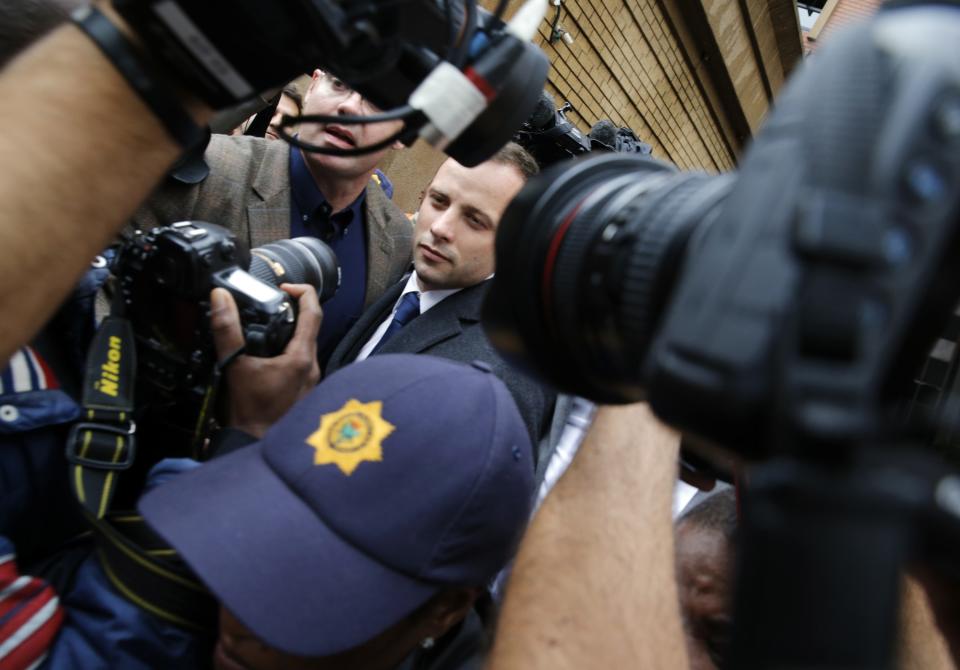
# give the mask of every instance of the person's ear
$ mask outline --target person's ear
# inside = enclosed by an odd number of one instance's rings
[[[436,596],[429,609],[425,623],[425,637],[438,639],[464,619],[483,592],[483,588],[477,587],[460,587],[445,590]]]
[[[302,97],[301,106],[301,114],[303,105],[305,105],[307,100],[319,82],[324,73],[319,69],[314,69],[311,75],[311,79],[310,83]]]

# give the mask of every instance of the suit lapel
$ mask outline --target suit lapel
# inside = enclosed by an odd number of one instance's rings
[[[395,260],[395,242],[393,233],[389,229],[389,221],[385,214],[386,209],[383,203],[387,198],[379,186],[372,182],[367,187],[367,195],[364,203],[367,227],[367,281],[365,307],[370,307],[376,297],[381,295],[393,277],[393,267]]]
[[[358,320],[341,340],[331,356],[327,365],[327,370],[332,371],[337,369],[346,363],[354,361],[362,348],[382,321],[390,314],[406,283],[408,277],[404,277],[401,281],[392,286],[379,298],[375,304],[365,310]]]
[[[289,146],[285,142],[275,141],[269,143],[262,162],[252,185],[252,189],[257,197],[248,205],[247,210],[249,225],[249,239],[250,249],[281,239],[290,238],[290,201]]]

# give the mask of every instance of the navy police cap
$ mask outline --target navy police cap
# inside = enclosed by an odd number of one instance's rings
[[[334,373],[294,406],[257,444],[213,461],[149,492],[139,505],[147,520],[178,552],[227,609],[268,645],[301,656],[329,656],[356,647],[401,620],[446,585],[485,586],[509,559],[528,518],[533,490],[532,450],[527,431],[509,392],[499,379],[482,369],[426,356],[380,354]]]

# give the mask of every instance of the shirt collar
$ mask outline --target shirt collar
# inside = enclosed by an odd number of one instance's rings
[[[352,221],[362,220],[362,207],[367,189],[363,189],[356,199],[348,206],[338,212],[332,213],[325,197],[317,185],[307,166],[301,150],[291,146],[290,155],[290,179],[292,196],[301,214],[310,218],[305,223],[312,222],[319,211],[324,215],[321,220],[329,217],[334,227],[333,236],[338,237]]]
[[[424,313],[447,297],[461,290],[460,288],[426,291],[420,291],[417,281],[417,272],[414,270],[409,277],[401,294],[400,299],[407,293],[416,292],[420,294],[420,314]]]

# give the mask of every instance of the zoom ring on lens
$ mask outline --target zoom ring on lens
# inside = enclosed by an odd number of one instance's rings
[[[698,221],[684,215],[690,209],[683,206],[702,188],[704,175],[681,175],[673,178],[680,182],[659,198],[644,199],[630,214],[642,223],[634,230],[636,238],[624,269],[620,307],[620,318],[625,338],[632,338],[645,351],[660,317],[660,311],[665,299],[665,293],[672,288],[670,278],[678,273],[681,252],[689,233]]]
[[[286,272],[281,263],[270,255],[262,253],[258,248],[251,251],[251,260],[248,272],[257,279],[273,286],[278,286]]]
[[[605,226],[603,221],[609,200],[632,182],[631,175],[623,175],[616,179],[611,179],[593,192],[585,201],[580,208],[575,221],[568,229],[556,262],[555,271],[552,278],[554,282],[554,308],[557,315],[557,325],[562,329],[574,328],[583,316],[575,298],[584,279],[584,269],[590,258],[590,251],[593,242]]]

